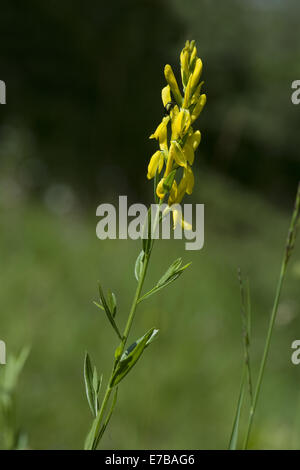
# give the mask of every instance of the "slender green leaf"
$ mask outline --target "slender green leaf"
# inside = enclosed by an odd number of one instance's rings
[[[107,303],[101,287],[100,282],[98,285],[100,298],[108,319],[119,338],[120,339],[122,340],[122,337],[120,332],[118,328],[114,319],[113,313],[110,309]],[[113,298],[111,301],[113,302]]]
[[[244,396],[244,378],[245,374],[243,371],[243,375],[240,387],[240,389],[237,407],[234,422],[231,436],[229,444],[229,450],[236,450],[237,448],[239,432],[239,428],[241,412]]]
[[[152,327],[144,336],[140,338],[129,347],[123,354],[117,366],[112,378],[110,385],[112,387],[116,386],[128,373],[133,367],[141,356],[144,350],[153,340],[153,335],[156,336],[158,332],[158,330]]]
[[[181,267],[181,265],[182,261],[180,257],[179,259],[175,260],[168,269],[155,286],[148,292],[141,297],[138,301],[138,303],[139,303],[149,297],[155,293],[156,293],[174,281],[182,274],[185,269],[190,266],[191,263],[186,264],[185,266]]]
[[[86,394],[87,400],[92,413],[94,417],[96,417],[95,404],[95,393],[93,385],[93,373],[91,361],[88,353],[86,352],[84,363],[84,378]]]
[[[116,313],[117,309],[117,303],[115,294],[109,289],[108,290],[107,301],[109,309],[111,313],[113,318],[115,318]]]
[[[95,301],[92,302],[99,308],[104,311],[105,311],[104,307],[102,305]]]

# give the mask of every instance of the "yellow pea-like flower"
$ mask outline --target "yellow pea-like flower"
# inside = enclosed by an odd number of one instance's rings
[[[162,169],[164,162],[164,157],[163,153],[159,150],[158,150],[152,156],[148,166],[148,172],[147,177],[148,179],[152,179],[155,175],[157,170],[159,174],[160,173]]]
[[[163,177],[158,184],[156,189],[156,193],[159,198],[162,199],[164,198],[166,193],[166,189],[164,187],[164,183],[166,178],[164,177]]]
[[[201,75],[203,66],[202,62],[200,58],[199,57],[196,61],[195,67],[192,75],[191,82],[191,87],[192,91],[195,90],[199,82]]]
[[[178,166],[185,167],[186,169],[187,165],[187,160],[185,155],[181,147],[176,141],[172,141],[170,150],[170,154],[172,150],[172,155],[174,159]]]
[[[194,46],[191,53],[190,62],[190,67],[191,69],[194,65],[195,59],[196,61],[197,53],[197,48]]]
[[[165,67],[164,71],[165,77],[170,87],[172,93],[178,105],[181,106],[182,101],[182,97],[179,89],[177,81],[173,72],[172,68],[168,63]]]
[[[167,139],[167,125],[170,119],[169,115],[168,117],[164,117],[162,121],[157,128],[154,133],[150,135],[150,139],[154,138],[155,139],[159,141],[160,147],[161,150],[166,151],[168,150]]]
[[[189,73],[189,52],[184,48],[181,53],[180,57],[181,67],[181,74],[183,86],[185,87],[188,81]]]
[[[192,123],[197,119],[205,105],[207,100],[205,94],[202,94],[199,100],[195,106],[192,112],[191,119]]]
[[[191,124],[191,117],[189,111],[186,109],[181,109],[179,113],[176,115],[172,121],[172,140],[175,140],[182,137],[187,133]]]
[[[195,131],[195,132],[191,131],[189,135],[183,148],[183,151],[189,164],[192,166],[194,161],[195,152],[200,143],[201,139],[201,134],[199,130]]]
[[[199,145],[201,141],[201,132],[198,130],[197,130],[192,134],[191,139],[191,143],[193,147],[194,151],[196,151],[196,150]]]
[[[187,162],[191,165],[193,164],[194,160],[194,149],[189,140],[188,140],[184,146],[183,149],[183,151],[185,155]]]

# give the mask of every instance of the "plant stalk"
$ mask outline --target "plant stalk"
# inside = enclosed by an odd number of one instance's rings
[[[119,347],[117,348],[118,352],[118,358],[115,359],[112,370],[102,402],[101,407],[94,421],[90,432],[94,434],[95,438],[93,439],[88,439],[84,450],[95,450],[98,444],[98,437],[101,431],[101,426],[104,414],[109,401],[110,396],[113,389],[110,385],[112,380],[115,369],[124,351],[129,335],[135,315],[136,310],[138,303],[145,279],[148,266],[154,242],[152,238],[152,244],[148,253],[145,253],[143,263],[143,268],[140,276],[131,307],[129,315],[127,320]],[[159,208],[163,201],[164,200],[160,200],[154,223],[153,233],[155,233],[159,219],[160,212]]]
[[[280,299],[281,293],[289,259],[293,250],[299,222],[300,210],[300,184],[299,182],[294,209],[292,216],[287,238],[287,240],[281,267],[280,274],[277,286],[276,293],[272,310],[263,354],[261,362],[255,391],[252,405],[250,409],[248,424],[243,449],[247,449],[248,445],[254,417],[263,377],[269,352],[271,339]]]

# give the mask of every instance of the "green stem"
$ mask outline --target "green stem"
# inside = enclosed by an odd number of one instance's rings
[[[116,366],[124,351],[132,325],[135,315],[136,310],[145,279],[148,266],[154,242],[152,238],[152,245],[148,253],[144,254],[143,268],[138,283],[133,300],[129,315],[126,323],[121,342],[118,348],[118,358],[114,362],[112,370],[102,402],[100,410],[94,421],[90,433],[94,435],[93,439],[88,439],[85,448],[87,450],[93,450],[97,447],[98,441],[98,437],[101,431],[101,427],[102,421],[113,387],[110,386]],[[158,207],[155,219],[153,233],[155,233],[159,220],[160,212]],[[163,200],[160,199],[159,206],[162,204]]]
[[[250,409],[248,424],[243,448],[247,450],[254,416],[261,387],[263,377],[268,356],[272,334],[277,313],[280,298],[283,284],[289,259],[293,250],[296,237],[299,220],[300,208],[300,184],[299,182],[294,211],[293,212],[288,234],[285,250],[283,258],[273,306],[268,329],[266,341],[260,367],[254,396],[252,405]]]
[[[247,449],[255,411],[260,391],[266,364],[269,351],[272,334],[277,312],[284,279],[286,270],[286,266],[283,262],[281,269],[279,280],[277,287],[276,294],[270,319],[266,341],[262,359],[261,363],[254,396],[252,405],[250,411],[248,425],[244,445],[244,449]]]

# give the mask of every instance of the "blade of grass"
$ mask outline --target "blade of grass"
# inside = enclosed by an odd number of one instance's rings
[[[246,374],[248,378],[248,385],[251,404],[252,404],[252,384],[250,362],[250,354],[249,350],[250,344],[250,337],[251,315],[249,288],[247,291],[247,303],[246,305],[244,287],[240,268],[238,268],[238,277],[241,299],[241,311],[243,340],[244,356],[244,362],[238,402],[229,445],[229,450],[236,450],[238,442],[240,418],[244,399],[244,395]]]
[[[240,387],[238,402],[234,421],[232,431],[228,448],[230,450],[236,450],[237,448],[239,432],[239,428],[241,412],[242,407],[244,398],[244,393],[245,375],[246,369],[244,364],[243,368],[242,377]]]
[[[253,397],[252,386],[252,379],[250,359],[250,339],[251,317],[251,310],[250,299],[249,282],[246,294],[247,296],[247,302],[245,296],[245,291],[241,271],[240,267],[238,270],[238,277],[240,289],[241,299],[241,307],[242,327],[243,335],[244,357],[244,361],[246,368],[247,372],[248,386],[249,393],[251,406],[252,406]]]
[[[289,228],[283,257],[275,296],[272,310],[270,318],[264,350],[261,362],[256,386],[252,405],[250,410],[247,430],[243,448],[247,449],[251,432],[253,421],[261,386],[266,364],[269,352],[271,339],[278,308],[284,280],[286,275],[287,265],[293,251],[296,238],[300,215],[300,181],[299,183],[294,208]]]

